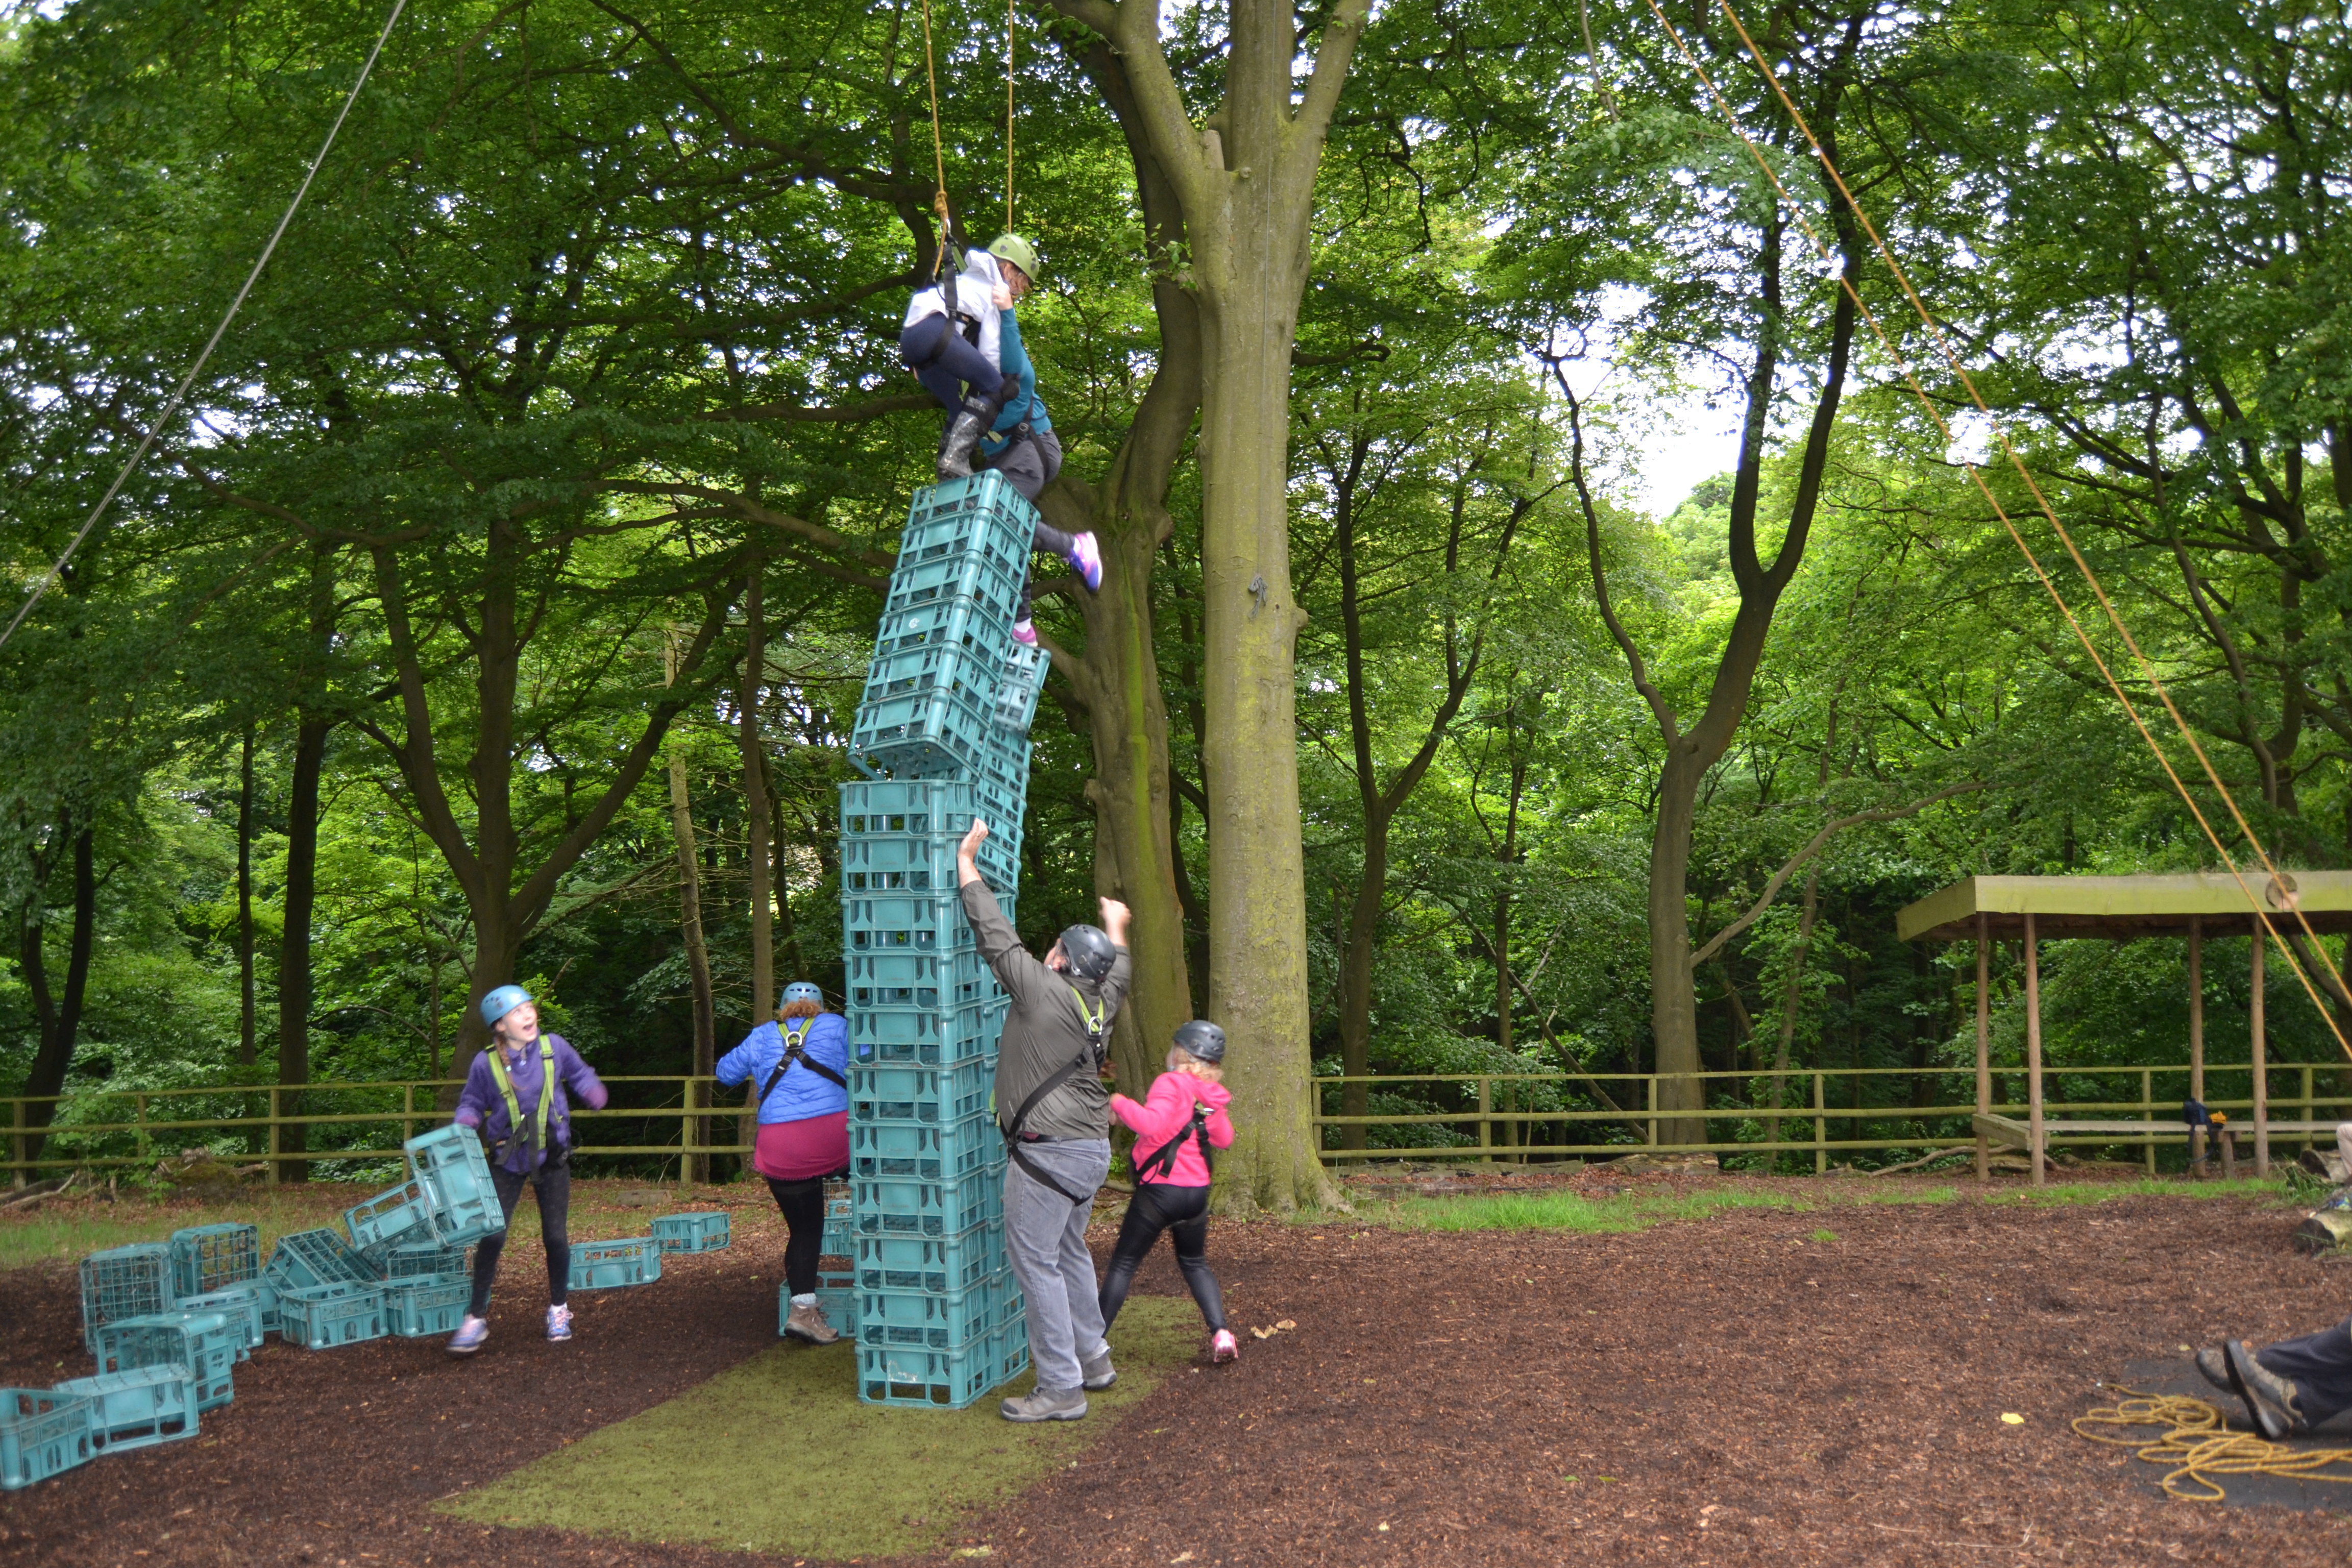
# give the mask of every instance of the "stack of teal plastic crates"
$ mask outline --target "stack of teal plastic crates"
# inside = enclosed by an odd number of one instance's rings
[[[851,1134],[850,1274],[820,1280],[828,1320],[856,1336],[860,1397],[869,1402],[954,1408],[969,1405],[1027,1366],[1024,1304],[1005,1262],[1001,1205],[1004,1155],[990,1099],[1006,1000],[980,957],[958,896],[956,847],[976,815],[991,825],[978,864],[1009,918],[1015,910],[1033,713],[1045,668],[1042,653],[1011,635],[1037,515],[999,475],[988,474],[918,491],[904,533],[850,750],[867,779],[841,786],[841,854]]]

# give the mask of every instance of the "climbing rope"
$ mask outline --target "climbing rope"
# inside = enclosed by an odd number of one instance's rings
[[[2041,510],[2087,584],[2238,826],[2277,886],[2283,886],[2275,864],[2176,705],[2154,666],[2133,637],[2096,574],[2066,530],[1887,244],[1861,207],[1837,168],[1728,0],[1717,1],[1880,257],[1889,268]],[[2010,514],[1991,490],[1979,464],[1963,458],[1962,466],[2002,524],[2229,870],[2259,921],[2348,1058],[2352,1046],[2314,983],[2133,702]],[[1854,284],[1696,57],[1655,0],[1646,0],[1648,7],[1814,247],[1949,447],[1956,443],[1952,430]],[[2339,991],[2346,989],[2341,974],[2298,904],[2292,909],[2315,952]]]
[[[1006,111],[1005,229],[1010,232],[1016,227],[1013,219],[1014,64],[1014,49],[1017,28],[1017,0],[1008,0],[1008,30],[1006,61]]]
[[[934,278],[940,277],[947,260],[951,240],[950,207],[944,177],[943,138],[937,86],[929,0],[923,0],[922,6],[929,110],[935,153],[935,194],[932,207],[940,223],[940,242],[935,253]]]
[[[2189,1501],[2226,1501],[2226,1494],[2217,1477],[2258,1475],[2294,1480],[2352,1484],[2352,1473],[2326,1473],[2332,1466],[2352,1470],[2352,1447],[2299,1449],[2226,1428],[2221,1412],[2207,1401],[2179,1394],[2147,1394],[2118,1388],[2123,1400],[2116,1405],[2096,1407],[2069,1423],[2077,1435],[2098,1444],[2128,1448],[2142,1461],[2170,1467],[2160,1484],[2166,1494]],[[2161,1427],[2158,1436],[2113,1436],[2095,1428]]]
[[[152,447],[158,434],[173,417],[238,313],[295,216],[404,9],[406,0],[397,0],[287,208],[215,331],[156,418],[151,422],[138,445],[56,562],[35,586],[0,636],[0,646],[5,646],[41,598],[58,582],[66,567]]]

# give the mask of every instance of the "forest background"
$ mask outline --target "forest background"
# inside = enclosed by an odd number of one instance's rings
[[[1036,947],[1109,891],[1137,902],[1147,974],[1117,1044],[1130,1076],[1175,1019],[1252,1008],[1244,1107],[1295,1124],[1308,1068],[1326,1073],[1952,1066],[1972,1058],[1968,955],[1895,942],[1895,910],[1959,876],[2194,868],[2211,852],[1962,465],[1996,447],[1719,6],[1560,3],[1164,6],[1063,1],[1016,6],[1010,199],[1046,263],[1020,319],[1068,465],[1045,510],[1104,532],[1112,571],[1098,597],[1046,574],[1039,620],[1055,652],[1024,826],[1020,927]],[[782,978],[842,988],[835,795],[898,523],[929,469],[938,424],[895,359],[898,318],[937,255],[925,30],[936,62],[946,186],[975,239],[1005,223],[1007,13],[965,4],[453,2],[407,11],[260,286],[111,513],[0,652],[0,1085],[14,1090],[451,1076],[481,1043],[469,1000],[509,976],[605,1071],[682,1073],[734,1042]],[[2343,866],[2352,847],[2352,43],[2344,9],[2300,4],[1801,4],[1742,16],[1891,243],[2282,865]],[[383,15],[351,5],[88,0],[0,11],[0,556],[14,605],[40,580],[194,358],[350,85]],[[2186,1049],[2180,944],[2052,943],[2043,973],[2053,1061],[2175,1064]],[[1286,491],[1244,603],[1218,494],[1253,449],[1228,391],[1242,355],[1287,361],[1286,431],[1258,430]],[[1235,282],[1254,227],[1212,211],[1301,165],[1297,267]],[[1220,725],[1236,668],[1295,709],[1295,754],[1255,755]],[[1702,405],[1740,431],[1727,471],[1660,471],[1659,422]],[[2243,940],[2215,943],[2205,971],[2213,1058],[2245,1059]],[[2274,964],[2273,1059],[2334,1062],[2323,1021]],[[1276,1142],[1244,1159],[1244,1187],[1276,1205],[1314,1194],[1313,1150]],[[1276,871],[1304,942],[1247,925],[1251,868]],[[1297,784],[1297,811],[1235,811],[1242,758]],[[1996,963],[1995,1060],[2021,1054],[2014,953]],[[1858,298],[1953,422],[1952,441],[1912,401]],[[1327,1096],[1333,1111],[1452,1105],[1435,1090]],[[2046,556],[2052,542],[2014,472],[1987,481]],[[1758,144],[1752,158],[1680,51],[1688,49]],[[1459,1135],[1377,1128],[1376,1146]]]

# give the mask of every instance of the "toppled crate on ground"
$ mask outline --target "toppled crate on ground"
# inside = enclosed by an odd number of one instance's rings
[[[197,1384],[190,1369],[182,1364],[170,1364],[95,1375],[58,1384],[53,1392],[61,1396],[86,1398],[92,1452],[121,1452],[196,1436],[198,1430]]]
[[[180,1313],[215,1312],[226,1317],[242,1342],[238,1359],[248,1359],[251,1350],[259,1347],[267,1331],[275,1328],[275,1291],[260,1279],[250,1279],[201,1295],[181,1297],[174,1310]]]
[[[55,1390],[0,1388],[0,1490],[13,1490],[34,1485],[89,1460],[94,1455],[90,1404],[87,1396],[66,1394]]]
[[[409,1277],[386,1282],[381,1289],[385,1331],[395,1337],[422,1338],[455,1332],[466,1314],[472,1290],[471,1279],[462,1275]]]
[[[725,1211],[673,1214],[654,1218],[650,1226],[651,1236],[663,1253],[697,1253],[725,1249],[730,1245],[730,1215]]]
[[[445,1246],[467,1246],[502,1233],[507,1226],[480,1138],[473,1129],[453,1123],[407,1141],[404,1146],[414,1179],[423,1190],[431,1218],[433,1237]]]
[[[317,1351],[382,1338],[386,1332],[383,1289],[372,1281],[364,1285],[328,1285],[282,1291],[279,1300],[280,1335],[285,1341]]]
[[[465,1245],[445,1245],[436,1241],[394,1247],[386,1254],[384,1276],[388,1280],[430,1276],[462,1276],[470,1273],[470,1248]]]
[[[831,1327],[845,1339],[857,1339],[856,1293],[853,1275],[822,1270],[818,1277],[816,1293],[818,1307]],[[778,1307],[780,1337],[791,1310],[791,1289],[787,1282],[779,1286]]]
[[[210,1294],[226,1287],[257,1279],[260,1269],[257,1227],[253,1224],[231,1222],[174,1230],[169,1240],[174,1297],[184,1298]]]
[[[161,1243],[140,1243],[102,1250],[82,1258],[79,1268],[83,1335],[86,1348],[96,1351],[98,1331],[105,1324],[119,1319],[163,1312],[173,1305],[171,1248]]]
[[[243,1348],[243,1324],[217,1312],[184,1311],[120,1320],[100,1328],[96,1353],[100,1373],[118,1373],[155,1366],[179,1365],[187,1368],[194,1382],[199,1412],[228,1405],[233,1399],[232,1372]]]
[[[421,1184],[412,1181],[377,1194],[345,1212],[345,1223],[355,1250],[365,1256],[387,1254],[393,1247],[436,1240],[431,1215]]]
[[[617,1288],[645,1284],[660,1279],[661,1249],[651,1237],[572,1244],[569,1288],[575,1290]]]
[[[324,1228],[289,1234],[279,1238],[264,1270],[264,1278],[278,1290],[281,1300],[289,1291],[341,1285],[373,1285],[378,1278],[370,1263],[337,1231]]]

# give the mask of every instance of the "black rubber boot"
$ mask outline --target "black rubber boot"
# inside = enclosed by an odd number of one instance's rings
[[[978,445],[995,422],[1016,383],[1007,379],[993,396],[969,395],[950,426],[937,462],[937,478],[940,481],[970,477],[976,471],[973,461]]]

